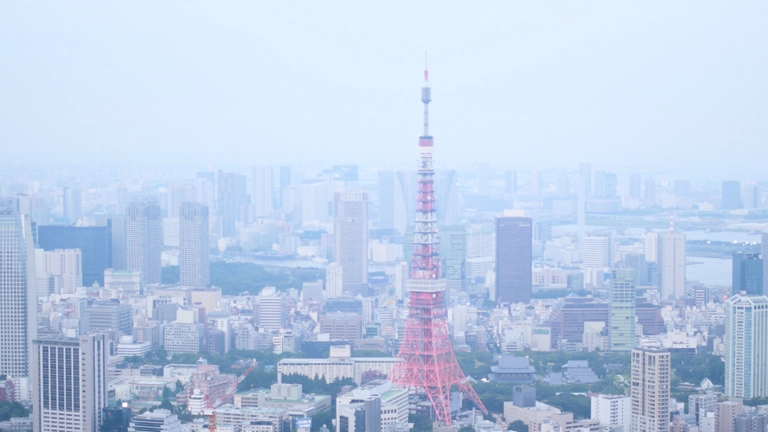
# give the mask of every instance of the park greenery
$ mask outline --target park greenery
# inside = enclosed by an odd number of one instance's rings
[[[238,295],[243,293],[258,294],[264,287],[272,286],[282,291],[292,288],[300,289],[304,282],[312,282],[324,279],[325,273],[322,269],[314,268],[309,268],[265,266],[253,263],[216,261],[210,264],[210,278],[211,284],[222,289],[222,295]],[[162,268],[162,284],[177,284],[180,279],[178,266],[168,266]]]
[[[6,421],[12,418],[23,417],[29,417],[29,411],[22,406],[19,402],[12,402],[5,400],[0,402],[0,421]]]

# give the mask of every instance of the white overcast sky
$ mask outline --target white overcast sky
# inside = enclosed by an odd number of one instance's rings
[[[413,165],[421,122],[420,91],[424,48],[429,48],[430,77],[433,89],[432,126],[439,165],[459,167],[487,161],[496,167],[576,167],[581,160],[600,165],[689,167],[739,179],[767,180],[768,142],[768,2],[710,1],[381,1],[277,1],[88,1],[66,2],[11,1],[0,4],[0,147],[7,154],[127,155],[245,163],[353,163],[397,167]]]

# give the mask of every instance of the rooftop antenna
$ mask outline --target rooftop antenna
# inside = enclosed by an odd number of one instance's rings
[[[428,83],[428,51],[429,50],[425,49],[425,66],[424,75],[425,83]]]
[[[669,232],[670,234],[674,234],[675,232],[674,223],[674,219],[675,215],[674,212],[670,212],[670,225]]]

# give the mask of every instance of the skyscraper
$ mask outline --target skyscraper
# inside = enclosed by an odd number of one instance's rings
[[[279,168],[279,185],[280,205],[282,206],[283,201],[282,194],[286,188],[292,185],[292,171],[290,166],[284,166]]]
[[[155,284],[161,282],[162,223],[160,205],[155,201],[148,200],[141,202],[132,202],[126,210],[126,260],[127,270],[140,270],[144,284]]]
[[[765,260],[768,259],[768,228],[762,232],[761,254],[763,261],[763,295],[768,296],[768,265],[765,264]]]
[[[334,212],[335,262],[342,266],[343,290],[354,295],[359,294],[368,295],[368,194],[364,191],[344,191],[335,193],[334,206]]]
[[[505,172],[505,193],[509,195],[513,195],[517,193],[517,172],[513,170]]]
[[[221,225],[221,233],[222,237],[233,237],[237,235],[237,228],[236,223],[242,221],[242,212],[245,204],[246,192],[246,185],[245,176],[233,173],[228,173],[218,170],[217,207]]]
[[[102,286],[104,285],[104,270],[113,267],[112,256],[112,220],[106,220],[106,226],[95,226],[85,227],[62,225],[45,225],[37,227],[38,235],[38,246],[47,251],[52,251],[58,249],[80,249],[82,256],[82,282],[84,286],[92,286],[95,282]]]
[[[441,273],[446,277],[446,285],[449,290],[465,291],[465,287],[466,271],[465,272],[467,239],[466,230],[463,224],[443,226],[440,232],[439,244],[441,261]]]
[[[182,203],[187,202],[192,202],[197,201],[197,188],[191,184],[187,184],[173,183],[170,188],[168,198],[168,206],[167,213],[169,218],[178,218],[181,210]]]
[[[532,286],[532,219],[528,217],[505,217],[496,217],[496,298],[498,303],[526,303],[530,301]]]
[[[593,198],[605,198],[605,171],[601,170],[595,170],[594,174],[593,189]]]
[[[611,261],[610,236],[586,235],[582,240],[582,245],[581,250],[583,267],[591,269],[602,269],[610,267]]]
[[[343,270],[341,265],[337,263],[329,263],[326,269],[326,298],[330,299],[340,297],[343,295]]]
[[[635,282],[635,269],[613,269],[611,272],[610,307],[608,328],[610,347],[610,351],[629,351],[635,347],[635,322],[636,318],[635,309],[636,305]]]
[[[669,232],[663,233],[659,233],[658,237],[656,278],[659,289],[663,298],[668,299],[672,298],[676,299],[685,296],[686,248],[686,239],[685,234],[675,232],[672,228]]]
[[[741,198],[741,183],[737,181],[722,181],[722,209],[729,210],[738,209],[742,207]]]
[[[107,341],[104,335],[91,333],[77,338],[53,337],[34,340],[32,363],[33,422],[35,431],[45,432],[62,431],[79,431],[98,432],[103,420],[102,411],[107,405]]]
[[[763,261],[758,254],[751,254],[740,252],[734,252],[732,258],[732,295],[735,295],[743,291],[750,295],[758,295],[763,294]]]
[[[17,212],[15,199],[2,198],[0,202],[0,374],[21,378],[30,376],[29,364],[31,343],[37,334],[37,301],[34,246],[29,216]]]
[[[669,432],[669,407],[671,368],[670,351],[655,349],[633,349],[631,357],[631,421],[630,432]]]
[[[604,197],[610,199],[617,198],[618,194],[617,193],[618,186],[617,177],[615,173],[604,173],[604,184],[605,190]]]
[[[768,396],[768,297],[763,295],[751,296],[742,292],[729,298],[725,305],[726,316],[724,342],[725,346],[725,394],[731,398],[741,398],[745,399]]]
[[[210,284],[210,266],[209,235],[208,231],[209,225],[209,216],[208,207],[192,202],[187,202],[182,204],[180,215],[180,252],[179,259],[180,281],[183,286],[206,287]]]
[[[271,216],[273,209],[273,192],[272,177],[273,171],[271,166],[256,166],[253,170],[251,201],[253,209],[253,214],[254,218],[262,218]]]
[[[64,215],[72,225],[78,222],[82,216],[82,194],[80,188],[68,188],[64,187],[64,192],[63,203]]]

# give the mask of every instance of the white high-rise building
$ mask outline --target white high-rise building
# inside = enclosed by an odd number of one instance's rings
[[[80,249],[58,249],[51,251],[45,251],[41,249],[35,249],[36,256],[37,274],[37,278],[46,278],[52,282],[53,294],[73,294],[83,285],[82,270],[82,254]]]
[[[179,267],[181,285],[195,287],[207,287],[210,283],[209,217],[208,207],[192,202],[186,202],[182,204],[180,215],[180,229],[179,234],[180,244]]]
[[[668,299],[672,298],[676,299],[685,296],[686,249],[686,239],[685,234],[680,234],[673,232],[660,233],[658,237],[657,256],[657,266],[656,270],[658,287],[663,298]]]
[[[611,265],[611,255],[610,236],[605,236],[585,235],[582,240],[582,249],[581,253],[582,259],[582,264],[584,268],[593,269],[600,269],[609,268]]]
[[[658,349],[633,349],[631,356],[631,409],[630,432],[669,432],[669,420],[671,369],[671,360],[669,351]]]
[[[611,273],[611,280],[608,329],[610,345],[611,352],[622,351],[629,351],[635,347],[636,311],[635,269],[613,269]]]
[[[645,260],[648,262],[656,262],[657,258],[658,244],[658,232],[648,232],[643,235],[643,241]]]
[[[263,218],[271,216],[273,209],[273,170],[271,166],[258,166],[253,169],[252,187],[252,191],[251,195],[254,218]]]
[[[179,218],[182,204],[186,202],[198,202],[198,192],[195,185],[174,183],[170,188],[168,195],[168,207],[167,211],[168,217],[174,219]]]
[[[768,297],[761,295],[757,296],[749,295],[742,292],[728,299],[725,305],[726,316],[724,342],[725,346],[725,394],[731,398],[741,398],[746,399],[768,396]]]
[[[395,294],[397,299],[401,301],[404,297],[404,294],[407,281],[409,277],[409,267],[408,263],[404,262],[400,262],[395,265]]]
[[[343,294],[343,269],[341,265],[336,263],[329,263],[326,269],[326,299],[341,297]]]
[[[0,373],[15,378],[25,378],[30,376],[29,363],[32,340],[37,337],[37,283],[34,246],[29,216],[16,212],[16,199],[0,199],[0,263]]]
[[[140,270],[144,284],[155,284],[161,282],[162,226],[161,212],[159,204],[155,201],[133,202],[126,208],[126,258],[127,270]]]
[[[614,430],[618,427],[622,427],[624,431],[629,432],[630,428],[631,411],[630,406],[631,398],[626,396],[618,395],[597,394],[591,397],[591,420],[599,420],[600,426],[604,426],[609,430]]]
[[[334,245],[335,249],[334,254],[335,262],[342,266],[343,291],[355,295],[360,294],[368,296],[368,194],[364,191],[345,191],[335,193],[334,206],[334,232],[335,240]]]
[[[279,330],[285,327],[288,322],[286,303],[286,297],[285,293],[279,292],[273,287],[266,287],[260,292],[258,300],[259,302],[259,309],[258,324],[261,329],[270,330]]]
[[[53,337],[34,340],[32,363],[33,421],[35,431],[44,432],[77,431],[98,432],[103,422],[102,409],[107,406],[107,364],[108,346],[104,334],[92,333],[75,338]]]

